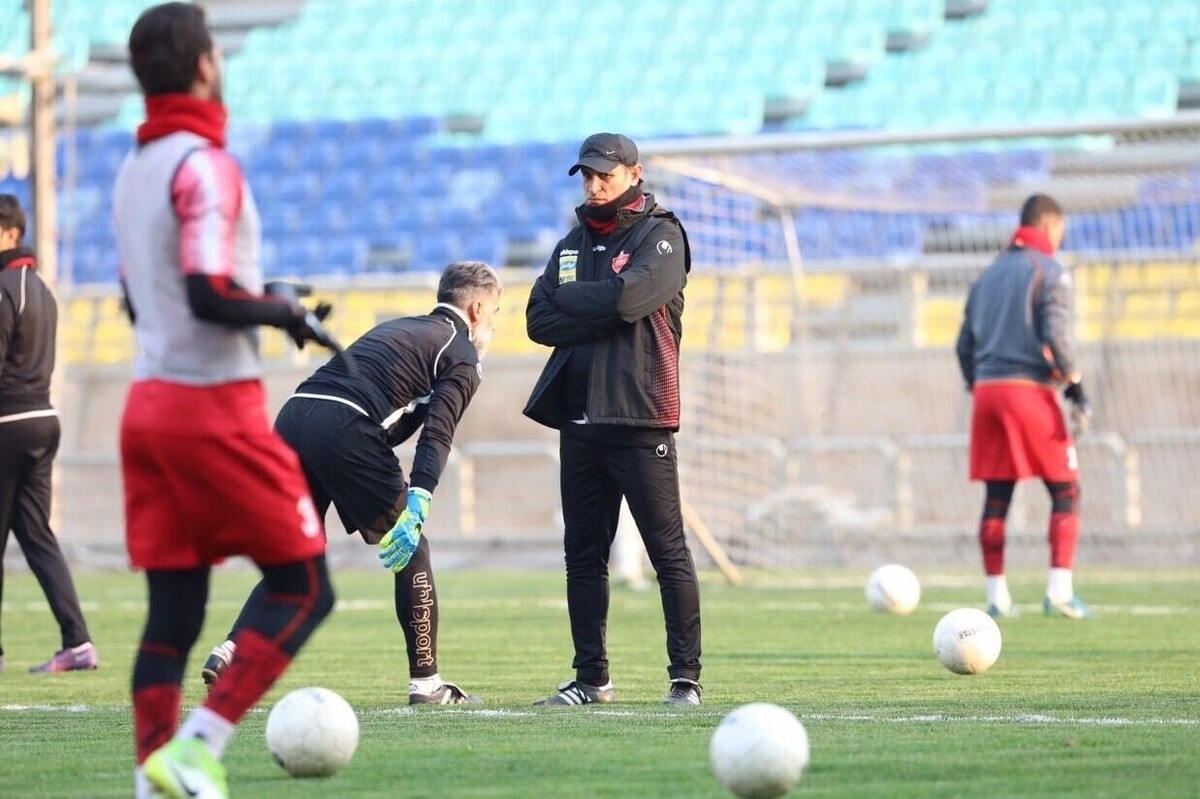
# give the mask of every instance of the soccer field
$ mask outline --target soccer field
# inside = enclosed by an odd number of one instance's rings
[[[709,772],[708,740],[723,714],[746,701],[773,701],[793,711],[808,728],[812,751],[809,769],[792,797],[958,797],[962,796],[1195,797],[1200,789],[1200,587],[1194,571],[1127,572],[1083,570],[1077,584],[1100,618],[1086,624],[1042,617],[1035,606],[1042,589],[1040,574],[1014,575],[1012,585],[1024,616],[1003,622],[1004,650],[991,671],[971,678],[950,674],[932,656],[931,634],[940,615],[959,605],[977,605],[980,591],[974,576],[924,573],[922,605],[911,617],[878,616],[868,609],[860,585],[867,575],[848,572],[751,575],[751,587],[732,588],[713,574],[703,575],[705,705],[693,711],[666,709],[659,703],[667,686],[661,614],[657,592],[614,588],[609,630],[611,662],[619,703],[598,709],[534,709],[529,704],[569,676],[570,647],[561,574],[549,572],[452,572],[440,577],[442,675],[486,699],[483,709],[406,707],[407,663],[392,609],[392,582],[384,572],[350,571],[334,575],[340,605],[268,698],[314,683],[339,691],[359,712],[362,735],[357,754],[345,771],[328,780],[292,780],[269,759],[264,742],[265,710],[254,711],[237,732],[226,758],[234,797],[429,797],[677,797],[693,799],[726,795]],[[130,663],[145,609],[141,576],[123,573],[78,574],[79,589],[103,663],[98,672],[32,676],[24,670],[58,647],[57,632],[33,576],[17,573],[6,578],[3,618],[7,670],[0,676],[0,798],[131,797],[132,745],[128,693]],[[187,668],[185,707],[202,698],[199,663],[224,632],[254,578],[251,570],[233,569],[215,574],[207,626]]]

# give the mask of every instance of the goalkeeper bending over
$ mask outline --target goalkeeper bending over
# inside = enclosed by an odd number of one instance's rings
[[[406,640],[410,677],[409,704],[461,704],[481,701],[439,677],[436,653],[438,613],[428,540],[421,533],[459,421],[482,380],[481,358],[493,333],[501,286],[495,272],[483,262],[450,263],[440,278],[435,308],[427,315],[399,318],[378,325],[348,347],[359,374],[349,375],[342,359],[334,358],[305,380],[285,403],[275,421],[276,431],[298,454],[321,520],[332,502],[348,532],[358,531],[368,544],[380,544],[379,558],[395,575],[395,611]],[[247,611],[267,588],[261,582],[254,590],[225,642],[212,649],[201,674],[211,687],[235,656],[234,637],[246,622]],[[411,482],[407,482],[393,448],[409,438],[422,427],[413,462]]]

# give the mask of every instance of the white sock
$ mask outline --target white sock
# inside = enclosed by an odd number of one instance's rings
[[[1012,600],[1005,575],[986,576],[986,591],[987,603],[1003,611],[1009,610],[1012,605]]]
[[[409,689],[409,693],[414,693],[427,694],[431,693],[444,683],[439,674],[435,673],[434,675],[424,678],[410,678]]]
[[[224,649],[224,653],[227,661],[231,661],[236,651],[236,643],[232,640],[227,640],[219,647]]]
[[[1050,568],[1048,574],[1046,595],[1052,603],[1059,604],[1068,602],[1074,597],[1073,584],[1073,573],[1071,569],[1057,568]]]
[[[204,741],[216,759],[221,759],[234,730],[234,724],[219,715],[206,707],[202,706],[196,708],[187,718],[176,735],[179,738],[197,737]]]
[[[154,799],[155,796],[160,796],[160,794],[152,793],[152,787],[145,775],[142,767],[137,766],[134,773],[135,781],[135,799]]]

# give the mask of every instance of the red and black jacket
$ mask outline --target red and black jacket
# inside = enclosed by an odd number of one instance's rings
[[[690,268],[690,253],[684,228],[675,215],[656,204],[653,195],[645,194],[642,202],[619,210],[614,231],[604,236],[591,229],[579,210],[580,224],[558,243],[543,274],[535,281],[526,310],[527,333],[534,342],[555,347],[523,411],[526,416],[553,429],[573,421],[578,408],[590,423],[677,430],[680,422],[679,351],[682,334],[683,291]],[[570,377],[573,359],[584,364],[584,379],[578,382]],[[567,392],[583,391],[583,397],[567,396]]]
[[[36,273],[36,260],[30,250],[19,248],[0,252],[0,417],[30,411],[50,409],[50,380],[54,368],[57,322],[57,303],[49,288]]]

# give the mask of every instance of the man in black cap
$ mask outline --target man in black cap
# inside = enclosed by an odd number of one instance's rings
[[[535,704],[569,706],[615,701],[604,642],[609,601],[608,559],[624,497],[638,526],[659,582],[666,624],[670,685],[666,704],[689,706],[701,703],[701,624],[696,573],[683,528],[674,432],[679,428],[679,354],[683,293],[691,258],[681,222],[643,190],[637,146],[623,134],[597,133],[585,139],[569,174],[581,173],[584,203],[575,210],[580,223],[558,243],[543,274],[535,281],[526,312],[528,334],[533,341],[554,348],[523,413],[532,419],[560,431],[560,485],[563,513],[568,606],[574,649],[575,677]]]

